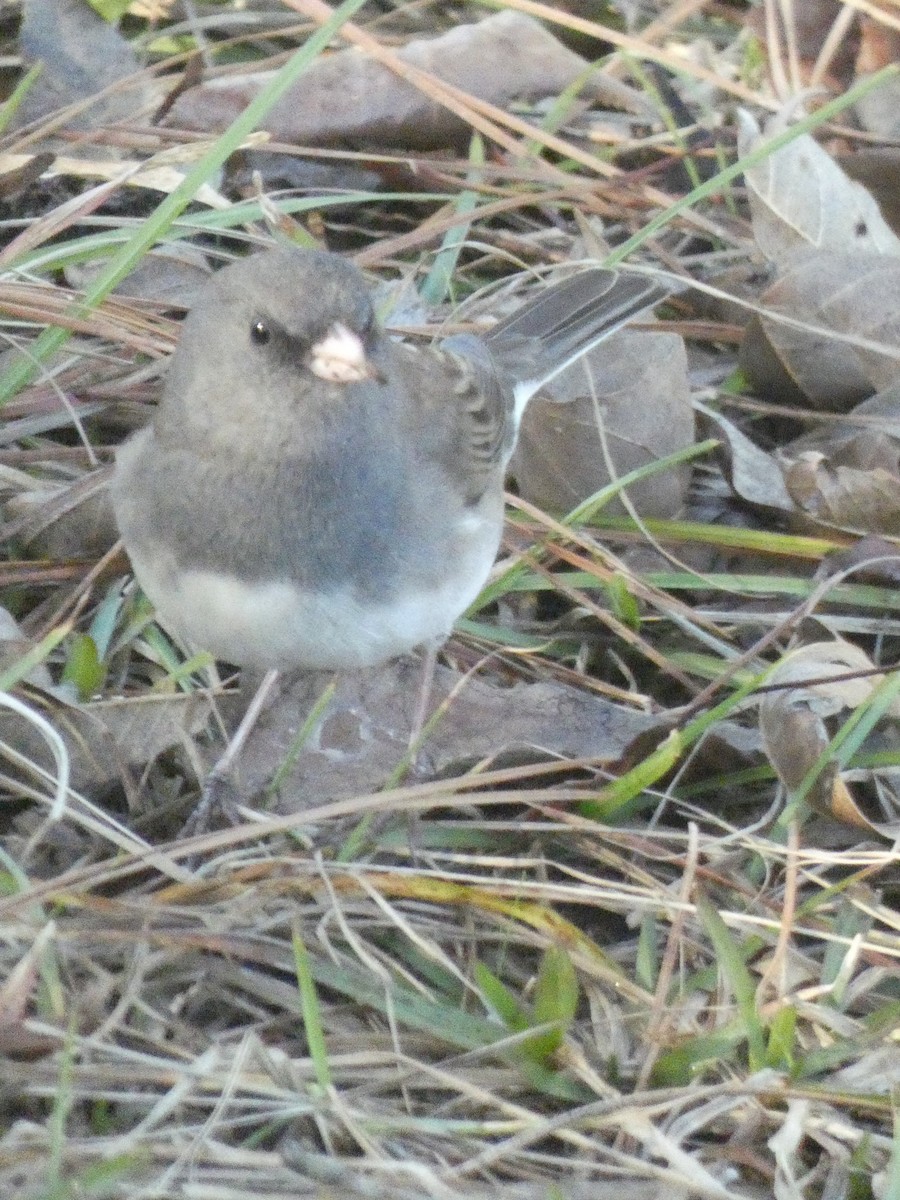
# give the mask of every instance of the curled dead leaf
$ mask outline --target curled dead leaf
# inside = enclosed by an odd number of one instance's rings
[[[900,381],[883,392],[857,406],[846,422],[824,424],[786,446],[775,456],[783,472],[787,489],[800,510],[817,521],[862,533],[896,535],[900,530]]]
[[[731,420],[701,404],[695,405],[707,432],[720,440],[724,472],[734,492],[747,503],[788,514],[802,527],[829,526],[864,535],[900,536],[900,383],[858,406],[846,423],[828,422],[772,454],[756,446]]]
[[[832,734],[827,723],[829,718],[845,716],[867,701],[885,680],[866,653],[850,642],[839,639],[807,645],[787,655],[768,681],[778,689],[766,692],[760,704],[759,720],[764,749],[775,771],[788,791],[797,790],[830,744]],[[851,792],[836,760],[828,761],[805,798],[814,808],[844,823],[886,837],[896,837],[900,829],[900,821],[880,822],[869,820]],[[900,700],[895,700],[887,714],[894,720],[900,719]]]
[[[793,513],[797,507],[786,487],[782,471],[772,455],[758,447],[729,419],[702,404],[696,404],[696,409],[701,418],[705,435],[719,438],[721,445],[720,454],[727,479],[736,494],[749,503],[782,512]]]
[[[785,483],[790,494],[803,512],[821,522],[864,533],[876,532],[895,536],[900,535],[900,477],[881,468],[859,469],[828,464],[822,455],[812,451],[805,451],[797,458],[784,464]]]

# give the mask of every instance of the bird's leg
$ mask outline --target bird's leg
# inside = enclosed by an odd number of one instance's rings
[[[279,670],[267,671],[252,698],[226,748],[205,779],[199,801],[183,827],[180,836],[187,837],[208,831],[211,815],[217,807],[228,806],[227,793],[230,789],[230,774],[271,695],[279,678]]]
[[[211,774],[227,774],[232,769],[255,726],[278,680],[280,672],[276,669],[271,669],[266,672],[227,747],[213,768]]]
[[[425,729],[429,706],[433,690],[438,652],[443,642],[443,638],[439,641],[433,639],[424,647],[419,688],[408,744],[409,754],[409,769],[414,770],[422,736]]]

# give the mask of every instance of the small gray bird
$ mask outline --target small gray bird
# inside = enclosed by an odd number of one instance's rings
[[[538,389],[603,338],[668,292],[643,278],[592,268],[545,289],[482,337],[460,335],[428,348],[400,344],[380,329],[364,278],[354,266],[333,253],[276,247],[219,270],[186,320],[154,421],[120,448],[112,488],[116,517],[138,580],[165,622],[192,648],[253,669],[344,669],[370,666],[445,637],[485,584],[502,532],[504,475],[525,405]]]

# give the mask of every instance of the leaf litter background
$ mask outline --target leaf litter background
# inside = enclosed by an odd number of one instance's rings
[[[0,1191],[12,1197],[481,1196],[900,1197],[892,1098],[900,1081],[897,893],[898,321],[898,75],[899,11],[894,3],[468,4],[342,4],[342,30],[320,54],[310,40],[335,11],[314,0],[275,6],[123,4],[96,12],[81,0],[3,5],[5,126],[0,152],[4,578]],[[530,408],[512,470],[508,539],[492,580],[442,656],[431,722],[413,770],[405,754],[419,671],[411,659],[353,677],[287,679],[240,762],[238,823],[191,840],[179,834],[247,691],[202,658],[187,662],[132,587],[104,496],[114,446],[149,415],[182,312],[215,264],[279,235],[340,250],[369,270],[384,319],[399,335],[425,338],[486,323],[564,265],[610,258],[668,280],[673,299],[575,367]],[[301,46],[312,62],[252,131],[231,125]]]

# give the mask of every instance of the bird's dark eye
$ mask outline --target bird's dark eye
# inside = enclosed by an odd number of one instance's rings
[[[261,321],[257,321],[251,326],[250,335],[254,344],[262,346],[268,343],[270,339],[270,331],[266,324]]]

